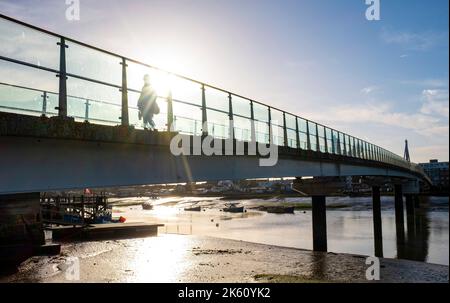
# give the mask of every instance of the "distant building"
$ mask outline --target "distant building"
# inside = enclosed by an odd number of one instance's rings
[[[427,163],[421,163],[420,165],[424,170],[431,180],[433,184],[433,186],[439,189],[448,189],[449,185],[449,162],[440,162],[434,159]]]

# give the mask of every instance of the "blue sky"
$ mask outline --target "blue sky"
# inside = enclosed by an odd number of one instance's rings
[[[405,139],[409,139],[412,159],[416,162],[427,161],[432,157],[448,161],[449,145],[448,79],[449,75],[448,0],[381,0],[381,20],[369,22],[365,17],[365,0],[299,0],[295,1],[237,0],[160,0],[81,0],[81,21],[70,22],[65,19],[66,0],[0,0],[1,13],[74,38],[232,91],[306,117],[378,144],[401,155]]]

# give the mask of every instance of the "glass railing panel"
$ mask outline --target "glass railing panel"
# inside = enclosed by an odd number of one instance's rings
[[[269,124],[265,122],[255,121],[255,129],[256,141],[260,143],[270,144],[270,139]]]
[[[235,116],[237,115],[242,117],[251,118],[251,108],[250,101],[233,95],[232,98],[233,109],[233,113]]]
[[[202,104],[202,86],[198,83],[181,78],[177,77],[173,77],[170,81],[170,85],[172,93],[173,100],[178,101],[185,102],[201,106]]]
[[[219,139],[225,139],[229,138],[229,118],[228,114],[213,110],[207,110],[208,132],[209,135]]]
[[[311,150],[316,151],[318,151],[317,140],[317,132],[316,123],[309,121],[308,122],[308,127],[309,131],[310,141]]]
[[[337,132],[334,130],[332,130],[332,134],[333,148],[334,154],[340,154],[340,152],[339,147],[340,147],[338,143],[339,143],[338,141],[339,137]]]
[[[327,128],[325,128],[325,132],[327,144],[327,152],[331,154],[332,152],[333,154],[333,148],[332,137],[332,133],[331,129]]]
[[[299,131],[300,144],[300,148],[304,150],[307,150],[308,148],[308,137],[306,133],[300,132]]]
[[[58,111],[56,108],[58,107],[59,103],[59,95],[55,93],[47,93],[47,101],[45,115],[50,117],[52,116],[56,116],[58,115]]]
[[[135,92],[129,91],[128,92],[128,106],[129,104],[128,110],[129,122],[130,126],[134,126],[137,129],[143,129],[143,123],[142,119],[139,119],[139,112],[137,104],[139,99],[140,94]]]
[[[290,129],[291,128],[287,129],[287,132],[288,146],[292,148],[297,148],[297,137],[296,130]]]
[[[0,111],[16,112],[18,111],[22,114],[36,115],[42,112],[43,98],[44,91],[49,92],[58,92],[58,80],[53,73],[16,64],[0,60]]]
[[[27,89],[4,85],[0,85],[0,110],[3,112],[8,112],[24,114],[41,116],[43,109],[43,92],[35,90],[31,90]]]
[[[1,83],[14,85],[46,91],[53,92],[58,92],[59,84],[59,80],[54,73],[33,68],[1,60],[0,61],[0,81]]]
[[[186,104],[173,101],[174,123],[174,130],[183,134],[187,134],[194,135],[198,136],[202,134],[202,111],[200,106]]]
[[[308,120],[308,124],[309,134],[312,135],[317,135],[317,130],[316,123],[309,121]]]
[[[284,138],[284,128],[281,126],[276,125],[272,125],[272,130],[273,134],[272,135],[274,144],[279,146],[283,146],[285,145]]]
[[[254,115],[255,120],[257,120],[261,122],[269,122],[269,112],[268,107],[257,103],[253,103],[253,107]]]
[[[350,136],[349,136],[346,134],[344,134],[345,143],[346,147],[346,152],[347,156],[352,156],[352,151],[351,147]]]
[[[241,141],[250,142],[251,140],[251,123],[252,125],[251,119],[247,118],[244,118],[235,116],[233,121],[234,125],[234,133],[235,139]]]
[[[66,64],[67,73],[119,86],[122,84],[122,64],[121,66],[122,59],[78,44],[73,42],[65,42],[68,46],[66,53]]]
[[[205,88],[206,104],[207,108],[210,109],[219,110],[224,112],[229,113],[229,94],[219,90],[213,88],[207,87]]]
[[[326,146],[325,133],[325,129],[322,125],[318,125],[318,129],[319,147],[319,151],[323,153],[324,153],[327,151]]]
[[[305,133],[306,135],[307,131],[307,121],[301,118],[296,118],[298,119],[299,131]]]
[[[275,109],[271,109],[271,119],[272,125],[283,126],[284,126],[284,119],[283,112],[280,111]]]
[[[122,94],[118,88],[91,82],[69,77],[67,81],[67,92],[68,96],[67,101],[67,115],[75,118],[78,120],[85,120],[86,106],[87,100],[89,100],[88,105],[88,121],[95,124],[112,124],[114,125],[121,124],[121,102]]]
[[[296,130],[297,127],[296,122],[296,117],[290,114],[287,114],[286,112],[286,127],[289,129],[297,131]]]
[[[344,141],[344,135],[343,133],[339,133],[340,147],[341,156],[342,155],[346,155],[346,153]]]
[[[59,67],[59,47],[57,44],[61,40],[58,38],[38,31],[4,19],[0,19],[0,56],[6,57],[32,64],[57,70]]]

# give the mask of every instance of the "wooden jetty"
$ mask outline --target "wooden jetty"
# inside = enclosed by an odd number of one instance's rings
[[[110,224],[95,224],[83,226],[67,226],[49,227],[48,230],[52,231],[52,236],[54,240],[65,241],[76,239],[90,240],[101,239],[125,238],[157,236],[159,227],[165,226],[162,224],[138,223],[112,223]]]

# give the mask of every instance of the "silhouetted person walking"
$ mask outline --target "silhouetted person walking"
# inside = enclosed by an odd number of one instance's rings
[[[153,120],[153,116],[159,114],[160,110],[157,101],[157,96],[156,91],[152,88],[149,75],[144,75],[144,85],[142,89],[141,94],[138,101],[139,119],[143,118],[144,128],[146,129],[150,128],[150,129],[154,130],[156,125]]]

